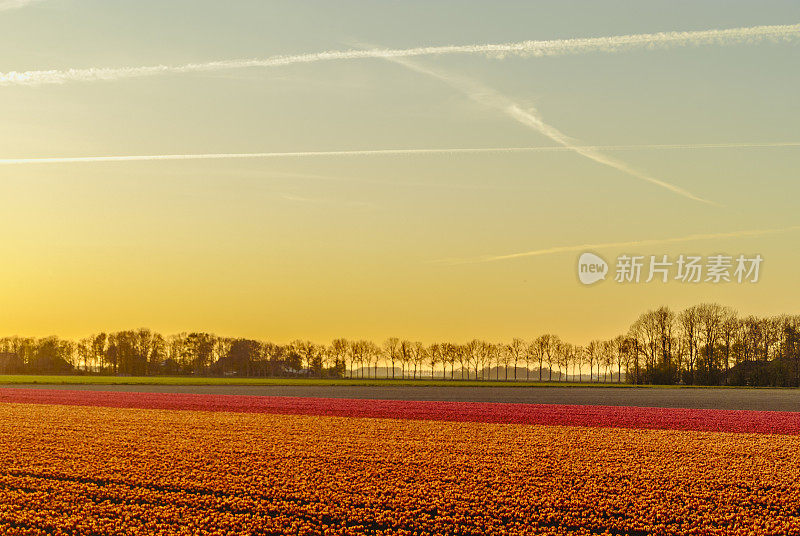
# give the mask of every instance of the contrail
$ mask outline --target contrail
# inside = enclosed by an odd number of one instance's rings
[[[800,229],[800,225],[782,228],[759,230],[748,230],[724,233],[696,234],[679,237],[630,241],[599,243],[561,246],[502,255],[486,256],[463,259],[443,259],[431,261],[438,264],[456,265],[492,262],[517,259],[527,257],[541,256],[561,253],[603,249],[608,248],[633,247],[664,244],[677,243],[715,239],[734,238],[760,236],[787,232]]]
[[[609,156],[589,147],[576,144],[574,140],[542,120],[537,110],[531,107],[524,109],[517,103],[497,91],[482,85],[470,79],[429,69],[406,58],[390,58],[390,60],[417,72],[425,74],[444,82],[473,100],[485,106],[499,110],[520,123],[542,134],[567,149],[575,152],[589,159],[622,172],[630,176],[650,183],[697,202],[713,205],[717,203],[699,197],[680,187],[656,178],[634,169],[626,163]]]
[[[9,10],[21,8],[34,3],[41,1],[42,0],[0,0],[0,11],[4,11]]]
[[[459,54],[466,55],[479,55],[498,58],[510,56],[525,57],[540,57],[599,52],[610,53],[641,49],[663,49],[694,46],[748,44],[763,42],[784,42],[796,40],[800,35],[800,24],[733,28],[733,29],[651,33],[600,37],[514,42],[509,43],[436,46],[396,49],[385,48],[336,50],[296,55],[281,55],[258,59],[238,59],[176,65],[159,65],[132,67],[96,67],[61,70],[37,70],[0,72],[0,85],[31,85],[112,80],[168,74],[199,73],[205,72],[258,67],[273,67],[329,61],[381,58],[386,59]],[[16,4],[23,0],[6,0],[12,4]]]
[[[469,148],[451,148],[429,149],[423,148],[359,150],[274,152],[238,153],[159,154],[145,155],[110,155],[71,157],[7,158],[0,158],[0,165],[21,165],[54,164],[153,161],[224,159],[259,159],[282,158],[328,157],[429,155],[458,155],[504,153],[538,153],[573,152],[577,149],[596,151],[696,150],[708,149],[753,148],[775,148],[800,147],[800,141],[788,142],[749,142],[727,143],[683,144],[596,145],[509,147]]]

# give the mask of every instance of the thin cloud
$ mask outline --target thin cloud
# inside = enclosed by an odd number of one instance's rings
[[[365,50],[344,50],[295,55],[282,55],[259,59],[239,59],[177,65],[161,65],[130,67],[96,67],[59,70],[37,70],[0,72],[0,85],[32,85],[124,79],[169,74],[201,73],[234,69],[275,67],[331,61],[377,58],[387,59],[460,54],[501,58],[510,56],[523,57],[539,57],[594,53],[612,53],[643,49],[663,49],[712,45],[721,46],[767,42],[784,42],[796,40],[800,35],[800,24],[733,28],[729,29],[680,32],[668,32],[600,37],[514,42],[510,43],[436,46],[401,49],[376,48]],[[4,0],[11,5],[25,0]]]
[[[74,164],[87,163],[102,163],[150,161],[227,159],[259,159],[282,158],[293,159],[309,157],[401,156],[428,155],[461,155],[502,153],[545,153],[587,151],[603,151],[608,152],[625,151],[673,150],[729,149],[742,148],[781,148],[800,147],[800,141],[787,141],[785,142],[742,142],[726,143],[603,145],[541,146],[519,147],[457,148],[444,148],[428,149],[424,148],[324,151],[269,152],[243,153],[154,154],[148,155],[111,155],[71,157],[0,158],[0,165]]]
[[[559,246],[502,255],[494,255],[461,259],[443,259],[432,261],[433,263],[452,265],[494,262],[554,254],[611,248],[632,247],[678,243],[716,239],[751,237],[782,233],[800,229],[800,225],[782,228],[759,230],[747,230],[722,233],[696,234],[679,237],[630,241],[599,243],[588,243],[576,245]]]
[[[680,187],[637,170],[626,163],[588,147],[577,144],[575,140],[543,121],[537,110],[531,107],[523,109],[519,104],[495,90],[482,85],[471,79],[424,67],[406,58],[391,58],[390,61],[400,64],[410,69],[442,81],[479,104],[498,110],[522,124],[544,135],[563,147],[589,159],[622,172],[637,179],[650,183],[676,194],[701,203],[716,205],[716,203],[702,198]]]
[[[42,0],[0,0],[0,11],[3,11],[17,9],[25,7],[31,4],[37,3]]]
[[[307,204],[318,205],[329,205],[368,209],[372,209],[377,208],[377,205],[371,202],[348,200],[329,198],[307,197],[289,193],[279,193],[280,198],[288,201]]]

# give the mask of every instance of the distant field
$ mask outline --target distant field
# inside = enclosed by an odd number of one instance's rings
[[[501,382],[475,382],[348,380],[297,380],[226,378],[146,377],[0,376],[0,401],[17,389],[40,391],[71,391],[94,392],[98,398],[108,393],[165,393],[203,395],[236,395],[248,397],[275,397],[380,400],[470,402],[501,402],[510,403],[693,408],[799,412],[800,408],[800,390],[792,388],[676,387],[645,386],[638,388],[623,384],[593,384]]]
[[[277,385],[300,386],[396,386],[433,387],[583,387],[589,386],[598,387],[620,388],[633,387],[624,383],[552,382],[498,381],[423,380],[339,379],[228,378],[208,377],[114,376],[49,375],[0,375],[0,384],[12,385],[17,384],[82,385],[219,385],[268,386]]]

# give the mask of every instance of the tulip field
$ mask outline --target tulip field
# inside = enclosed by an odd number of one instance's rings
[[[0,535],[134,535],[138,534],[235,535],[342,535],[689,534],[800,535],[800,414],[788,412],[727,411],[624,407],[424,402],[61,391],[42,389],[0,389]]]

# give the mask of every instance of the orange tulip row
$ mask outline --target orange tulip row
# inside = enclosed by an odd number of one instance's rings
[[[358,535],[687,534],[717,534],[800,535],[800,437],[792,436],[379,419],[15,404],[0,404],[0,535],[129,535],[152,534],[199,535],[259,534],[272,535]]]

